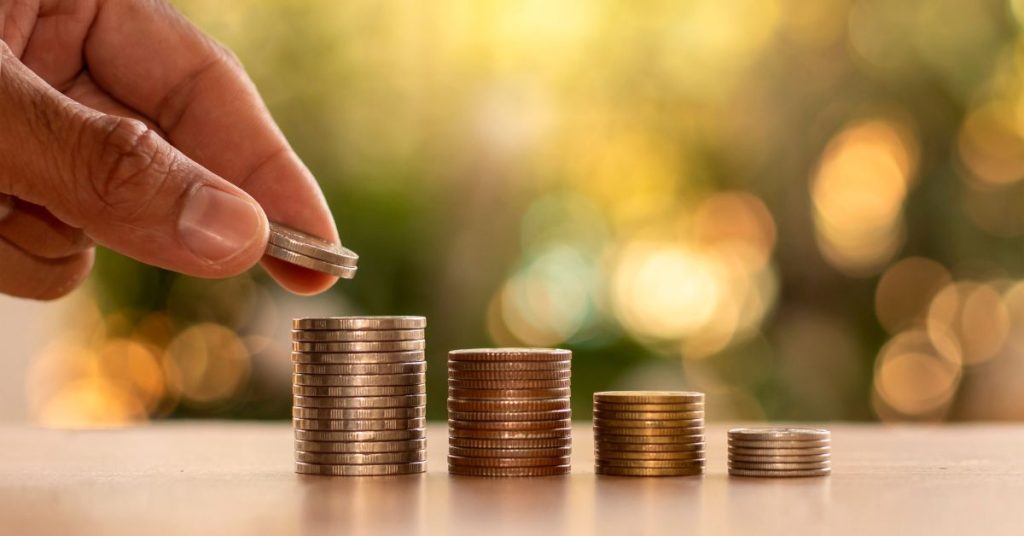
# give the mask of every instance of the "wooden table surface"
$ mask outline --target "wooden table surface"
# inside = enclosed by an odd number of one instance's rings
[[[299,476],[293,473],[291,429],[288,424],[188,423],[184,421],[117,430],[65,431],[0,426],[0,535],[89,534],[145,536],[163,534],[273,534],[500,535],[581,534],[1020,534],[1024,531],[1024,426],[885,427],[869,425],[832,425],[834,475],[825,478],[769,479],[729,478],[725,471],[725,426],[708,426],[708,468],[704,477],[660,478],[597,477],[593,474],[590,427],[580,423],[574,433],[574,467],[572,476],[531,479],[488,479],[448,476],[445,470],[446,430],[441,423],[429,429],[429,473],[408,477],[340,478]]]

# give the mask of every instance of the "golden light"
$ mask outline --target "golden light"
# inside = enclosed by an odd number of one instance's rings
[[[693,224],[695,243],[704,248],[713,248],[719,253],[732,255],[752,269],[758,269],[766,265],[774,249],[776,238],[776,229],[774,220],[769,210],[760,198],[745,192],[732,191],[716,193],[702,202],[695,211]]]
[[[142,343],[127,339],[114,339],[107,342],[97,353],[99,362],[100,372],[105,380],[137,399],[147,413],[156,410],[166,392],[163,371],[155,348]]]
[[[995,187],[970,183],[964,186],[962,200],[964,210],[971,222],[980,229],[994,236],[1012,238],[1024,235],[1024,181],[1018,181],[1013,183]]]
[[[1007,342],[1021,355],[1024,355],[1024,281],[1019,281],[1004,291],[1003,298],[1010,322],[1010,331]]]
[[[116,384],[97,376],[92,376],[73,381],[63,386],[38,409],[37,418],[42,425],[63,428],[123,426],[147,420],[146,408],[136,397]]]
[[[927,331],[934,338],[941,338],[949,334],[957,339],[962,350],[964,364],[972,365],[984,362],[992,358],[1003,348],[1009,334],[1010,326],[1010,316],[1000,292],[990,285],[968,282],[960,282],[947,285],[932,300],[927,313]]]
[[[205,323],[193,326],[181,332],[168,346],[164,354],[163,365],[169,381],[180,387],[183,397],[190,402],[200,404],[212,404],[229,398],[241,388],[248,379],[250,368],[250,355],[245,345],[234,332],[218,324]]]
[[[1012,107],[1004,103],[993,102],[972,111],[965,120],[960,131],[958,142],[959,156],[973,178],[987,186],[998,186],[1020,181],[1024,176],[1024,140],[1021,136]]]
[[[933,297],[952,280],[952,275],[940,264],[924,257],[908,257],[897,262],[888,267],[878,282],[875,294],[875,311],[879,322],[891,335],[914,325],[923,322],[926,313]]]
[[[894,410],[899,416],[925,418],[939,417],[952,401],[961,378],[962,368],[959,350],[954,340],[947,338],[937,340],[924,330],[909,330],[896,335],[880,350],[875,363],[874,391],[884,408],[875,408],[882,419],[893,417],[888,410]]]

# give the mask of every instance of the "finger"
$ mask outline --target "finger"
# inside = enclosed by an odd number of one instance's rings
[[[86,277],[91,269],[94,259],[94,251],[90,249],[72,256],[61,259],[44,259],[30,254],[0,238],[0,292],[18,297],[45,300],[55,299],[64,296],[79,286]]]
[[[1,222],[8,217],[13,209],[13,200],[8,196],[0,193],[0,222]]]
[[[50,88],[10,54],[0,42],[0,124],[6,126],[0,134],[0,148],[5,165],[0,170],[0,191],[45,207],[67,225],[81,228],[95,241],[147,263],[188,274],[209,277],[231,276],[249,268],[262,256],[268,235],[266,218],[258,204],[243,191],[191,161],[138,121],[105,115],[79,105]]]
[[[135,119],[144,123],[162,137],[167,137],[152,120],[118,101],[98,86],[87,72],[81,72],[63,92],[68,97],[83,105],[106,114]]]
[[[72,256],[92,248],[93,242],[79,229],[68,226],[56,218],[41,206],[19,201],[6,218],[0,218],[0,237],[34,256],[50,259],[59,259]]]

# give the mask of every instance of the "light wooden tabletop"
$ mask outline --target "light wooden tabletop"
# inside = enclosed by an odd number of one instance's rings
[[[709,464],[706,476],[666,479],[597,477],[593,474],[591,429],[583,423],[575,430],[573,475],[534,479],[481,479],[446,475],[446,428],[438,423],[429,429],[429,473],[410,477],[340,478],[298,476],[292,472],[292,442],[289,424],[165,423],[123,430],[61,431],[14,427],[0,428],[0,534],[207,535],[296,534],[477,535],[602,534],[1021,534],[1024,527],[1024,426],[897,427],[832,425],[834,475],[824,478],[781,480],[731,478],[725,475],[725,426],[708,427]]]

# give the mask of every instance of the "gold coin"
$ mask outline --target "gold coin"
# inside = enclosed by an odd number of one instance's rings
[[[571,453],[571,447],[541,448],[520,449],[496,448],[468,448],[449,446],[449,454],[453,456],[465,457],[488,458],[549,458],[569,456]]]
[[[323,386],[342,386],[349,387],[372,386],[388,386],[415,385],[424,383],[425,378],[423,373],[414,373],[412,374],[353,375],[316,375],[294,374],[293,379],[294,385]]]
[[[813,455],[792,455],[752,456],[738,455],[730,452],[728,458],[729,462],[754,463],[817,463],[829,461],[831,457],[829,453]]]
[[[421,450],[426,447],[426,439],[414,439],[410,440],[382,441],[317,441],[295,440],[294,445],[296,451],[334,453],[369,453],[402,452]]]
[[[419,407],[424,406],[426,397],[422,394],[415,395],[347,397],[325,397],[293,396],[293,405],[298,407],[321,408],[396,408]]]
[[[521,412],[474,412],[448,411],[448,417],[455,420],[478,421],[536,421],[560,419],[567,419],[571,418],[571,410],[555,410],[551,411]]]
[[[327,365],[293,364],[293,372],[298,374],[341,375],[371,375],[424,373],[426,369],[426,362],[410,362],[404,363],[356,364],[352,365]]]
[[[654,444],[636,443],[614,443],[597,440],[595,443],[595,448],[605,452],[613,451],[622,452],[653,453],[666,453],[689,452],[704,451],[705,447],[705,443],[700,441],[685,443],[658,443]]]
[[[798,440],[794,441],[786,440],[764,440],[748,441],[730,438],[727,444],[731,447],[748,448],[777,449],[782,448],[796,449],[813,448],[830,447],[830,440],[822,440],[818,441],[808,440]]]
[[[424,418],[412,418],[410,419],[385,419],[363,420],[336,420],[314,419],[293,419],[293,424],[296,429],[309,430],[354,431],[399,430],[411,429],[424,427]]]
[[[530,371],[562,371],[571,369],[571,361],[566,360],[564,361],[448,361],[448,367],[449,371],[509,372]]]
[[[295,462],[296,472],[301,474],[335,476],[382,476],[421,473],[426,470],[426,462],[416,462],[397,464],[363,465],[329,465]]]
[[[362,365],[404,363],[425,363],[425,351],[405,351],[376,353],[372,352],[366,353],[315,353],[295,352],[291,354],[293,363],[299,364],[322,365]]]
[[[703,449],[695,451],[685,452],[643,452],[623,451],[595,449],[595,458],[598,460],[617,459],[626,460],[686,460],[690,461],[697,460],[705,460],[705,454]]]
[[[449,466],[470,467],[499,467],[503,468],[520,467],[546,467],[566,465],[570,463],[570,456],[560,456],[540,458],[480,458],[449,455],[448,460]]]
[[[569,397],[571,392],[569,388],[540,389],[469,389],[453,388],[449,387],[449,397],[461,399],[541,399],[564,398]]]
[[[563,419],[559,419],[542,421],[470,421],[450,419],[448,420],[450,428],[459,429],[488,430],[547,430],[564,428],[571,426],[571,421],[567,418]]]
[[[829,461],[792,463],[774,462],[762,462],[758,463],[735,461],[730,460],[728,464],[730,468],[745,470],[770,471],[801,470],[818,470],[832,467]]]
[[[448,376],[450,380],[461,381],[488,381],[492,382],[519,381],[540,381],[569,380],[571,377],[571,371],[567,370],[561,371],[458,371],[448,370]]]
[[[564,361],[571,360],[572,353],[568,350],[560,349],[516,348],[495,348],[491,349],[465,349],[449,351],[449,361],[486,361],[511,362],[540,361]]]
[[[391,419],[425,417],[425,407],[391,408],[369,408],[351,409],[317,408],[293,407],[293,417],[304,419]]]
[[[355,268],[359,257],[355,253],[339,244],[298,230],[277,222],[269,222],[269,238],[268,243],[287,250],[332,264]]]
[[[391,430],[349,431],[331,431],[294,429],[294,436],[296,440],[309,441],[336,442],[370,442],[393,441],[402,441],[418,439],[424,439],[426,436],[424,428],[411,428],[413,429]]]
[[[594,412],[678,412],[701,411],[705,409],[704,403],[668,404],[650,404],[628,403],[622,404],[599,402],[594,402],[593,406]]]
[[[703,428],[703,419],[699,418],[680,420],[655,420],[607,419],[596,417],[593,420],[594,427],[604,430],[615,429],[684,429]]]
[[[730,429],[727,436],[730,440],[753,441],[824,441],[830,439],[830,432],[824,429],[810,428],[738,428]]]
[[[409,330],[365,330],[361,331],[351,330],[292,330],[292,341],[313,342],[353,342],[423,340],[425,336],[425,329],[411,329]]]
[[[355,275],[357,271],[357,267],[338,265],[284,248],[268,243],[265,249],[264,254],[271,257],[316,271],[347,279],[352,279]]]
[[[570,409],[570,400],[566,398],[540,399],[526,399],[504,400],[500,399],[484,400],[472,400],[453,398],[449,398],[447,402],[448,411],[489,412],[524,412],[547,411],[566,410]]]
[[[595,441],[600,442],[623,444],[645,445],[650,444],[683,445],[704,442],[704,436],[702,431],[696,429],[690,432],[684,431],[683,432],[669,435],[615,435],[599,431],[595,431]]]
[[[505,440],[512,439],[521,440],[550,439],[571,438],[572,428],[567,425],[562,428],[539,430],[483,430],[449,427],[449,436],[453,438],[485,439],[494,440]]]
[[[507,477],[539,477],[565,475],[570,474],[571,466],[568,464],[559,466],[545,467],[486,467],[464,466],[453,465],[449,464],[449,474],[460,476],[492,477],[496,478]]]
[[[652,404],[677,404],[704,403],[704,393],[679,391],[607,391],[594,393],[593,398],[594,402],[624,404],[629,403]]]
[[[651,468],[668,469],[690,469],[704,466],[704,459],[692,460],[649,460],[617,459],[610,459],[602,458],[598,464],[603,467]]]
[[[382,386],[357,386],[353,387],[339,386],[315,386],[293,385],[293,395],[298,395],[308,397],[383,397],[401,395],[413,395],[425,393],[425,384],[416,385]]]
[[[292,322],[293,329],[302,330],[386,330],[409,329],[422,329],[426,327],[426,318],[422,316],[351,316],[347,317],[296,318]]]
[[[729,468],[729,475],[734,476],[773,478],[813,477],[826,476],[831,473],[831,468],[827,468],[808,470],[774,471],[750,470],[735,468]]]
[[[827,454],[831,452],[830,446],[802,448],[749,448],[737,447],[730,445],[728,451],[730,455],[745,456],[777,456],[781,457],[794,456],[803,456]]]
[[[404,351],[425,350],[425,340],[395,341],[340,342],[292,342],[292,352],[321,353],[375,353]]]
[[[608,476],[660,477],[670,477],[699,476],[703,474],[703,467],[685,468],[637,468],[619,467],[597,466],[595,469],[596,474]]]
[[[454,447],[472,449],[494,449],[498,450],[507,449],[538,449],[567,448],[571,446],[571,438],[567,437],[562,438],[540,439],[475,439],[471,438],[449,437],[449,448]]]
[[[667,421],[704,419],[704,411],[670,412],[616,412],[600,410],[595,410],[593,414],[594,418],[613,420],[654,421],[662,422]]]
[[[295,451],[295,460],[299,462],[322,464],[355,465],[386,464],[421,462],[426,460],[426,452],[422,450],[413,451],[380,453],[331,453]]]
[[[463,380],[449,379],[448,384],[450,389],[483,389],[487,390],[494,389],[557,389],[570,387],[570,380],[566,379],[554,380]]]

